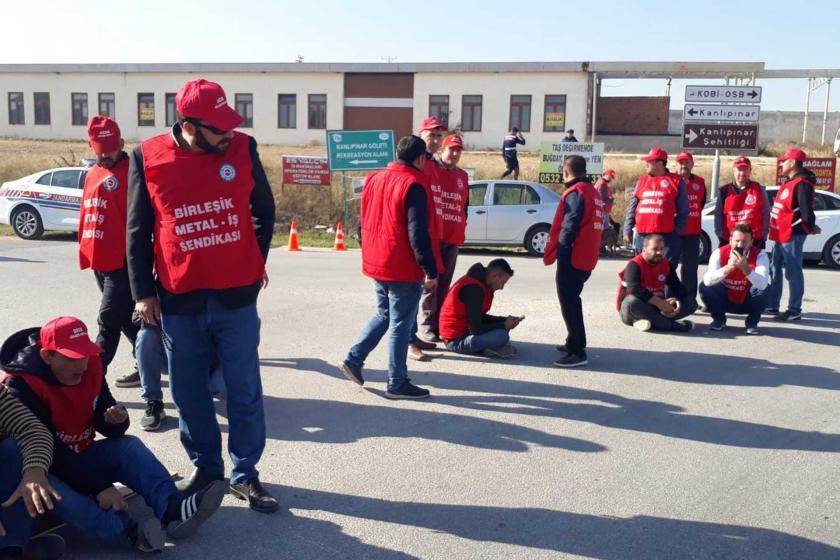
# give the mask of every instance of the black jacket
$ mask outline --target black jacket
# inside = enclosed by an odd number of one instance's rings
[[[467,310],[469,331],[471,335],[481,334],[499,328],[503,328],[506,317],[495,316],[483,313],[483,309],[484,293],[480,286],[473,285],[469,285],[462,288],[459,294],[459,298],[464,304]],[[486,268],[480,263],[476,263],[469,268],[466,275],[477,280],[484,284],[486,276]]]
[[[794,216],[793,235],[807,235],[812,233],[816,223],[816,216],[814,212],[814,192],[817,179],[813,172],[806,168],[803,169],[793,177],[796,178],[801,177],[812,184],[800,182],[795,186],[793,205]]]
[[[54,457],[51,469],[53,473],[80,493],[94,496],[111,485],[111,480],[94,464],[89,464],[84,453],[77,453],[71,449],[57,437],[50,411],[27,383],[24,376],[12,375],[4,381],[11,393],[15,396],[37,416],[52,431],[54,438]],[[41,347],[38,343],[40,328],[36,327],[17,332],[8,338],[0,348],[0,368],[9,373],[25,373],[37,377],[51,385],[60,385],[48,366],[41,358],[39,352]],[[111,424],[105,421],[104,416],[107,409],[116,404],[104,377],[94,413],[94,427],[97,432],[106,437],[119,437],[125,433],[129,425],[129,419],[120,424]]]

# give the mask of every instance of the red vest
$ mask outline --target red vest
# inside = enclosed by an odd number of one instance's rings
[[[127,181],[129,161],[127,157],[120,160],[113,169],[106,169],[98,165],[91,167],[86,176],[81,205],[78,235],[79,247],[79,263],[81,269],[91,268],[99,272],[111,272],[124,267],[126,251]]]
[[[790,241],[793,235],[794,217],[794,210],[793,206],[794,202],[796,185],[801,182],[811,184],[802,177],[797,177],[784,183],[777,192],[771,212],[770,225],[770,239],[777,242],[785,243]]]
[[[425,157],[422,173],[426,175],[426,180],[423,184],[427,195],[427,203],[429,211],[428,222],[433,251],[439,272],[444,269],[440,248],[441,237],[443,232],[442,217],[442,209],[440,208],[441,178],[442,167],[432,158]]]
[[[380,281],[407,282],[420,282],[424,277],[425,273],[419,264],[409,243],[407,218],[405,208],[406,198],[410,187],[414,184],[422,184],[428,195],[428,176],[412,167],[398,162],[390,162],[385,170],[372,173],[367,176],[362,193],[361,208],[361,229],[363,274]],[[433,217],[434,207],[429,203],[429,219]]]
[[[762,239],[763,223],[761,209],[764,202],[760,184],[752,180],[738,194],[735,190],[734,185],[730,183],[722,189],[725,194],[723,206],[723,239],[728,240],[731,236],[735,226],[741,223],[746,223],[750,225],[753,231],[753,239]]]
[[[248,136],[235,132],[226,153],[192,152],[179,147],[170,132],[147,140],[141,145],[147,187],[156,217],[154,228],[155,270],[164,288],[172,293],[184,293],[201,289],[225,289],[253,284],[261,279],[264,271],[264,260],[256,239],[250,208],[250,199],[254,184]]]
[[[443,340],[449,341],[458,339],[469,334],[468,314],[466,306],[460,298],[460,292],[464,287],[474,285],[480,286],[484,293],[484,297],[482,305],[482,315],[486,314],[492,305],[493,293],[484,283],[470,276],[464,276],[457,281],[448,292],[440,311],[439,320],[440,335]]]
[[[565,212],[565,199],[572,192],[577,192],[583,198],[584,208],[584,213],[581,219],[579,230],[573,244],[571,258],[571,263],[574,268],[583,271],[592,271],[595,267],[599,258],[601,241],[604,225],[603,200],[590,182],[580,181],[565,190],[561,196],[550,231],[543,261],[546,266],[556,262],[559,237]]]
[[[706,186],[703,178],[692,174],[691,179],[683,179],[686,186],[687,194],[689,202],[689,213],[684,231],[681,236],[698,236],[702,233],[701,214],[706,201]]]
[[[646,289],[656,296],[664,299],[667,285],[667,278],[671,271],[671,266],[669,261],[664,258],[656,265],[649,265],[644,259],[642,255],[638,255],[629,260],[638,264],[641,274],[641,281],[642,287]],[[619,274],[620,279],[616,303],[617,309],[620,309],[621,303],[627,294],[626,286],[624,282],[625,267]]]
[[[102,387],[103,377],[102,363],[99,356],[89,358],[88,367],[77,386],[51,385],[35,375],[16,372],[3,374],[2,380],[12,376],[20,376],[37,396],[49,413],[58,438],[75,452],[83,452],[95,439],[94,412]]]
[[[465,241],[466,221],[466,210],[469,193],[468,178],[467,172],[457,167],[453,169],[441,168],[438,173],[441,181],[440,201],[438,207],[441,212],[440,216],[442,227],[441,242],[445,244],[459,246]]]
[[[736,268],[721,281],[727,291],[727,296],[730,302],[740,304],[744,302],[751,285],[747,276],[740,269]],[[729,244],[720,248],[720,267],[726,266],[729,260],[732,248]],[[752,246],[748,258],[748,262],[751,269],[755,270],[757,259],[761,251],[756,247]]]
[[[637,183],[635,194],[638,201],[635,219],[636,229],[639,234],[662,233],[672,233],[675,228],[676,203],[678,195],[678,179],[670,173],[656,178],[647,174],[640,177]]]
[[[608,215],[610,214],[613,206],[613,198],[611,195],[610,183],[599,177],[594,186],[600,195],[604,204],[604,212]]]

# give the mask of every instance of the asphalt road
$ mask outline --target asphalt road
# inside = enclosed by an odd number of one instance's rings
[[[253,513],[230,496],[194,538],[170,546],[164,554],[181,559],[315,559],[654,558],[809,559],[840,558],[840,416],[838,412],[840,325],[840,272],[808,267],[804,321],[790,325],[761,323],[763,337],[744,337],[736,319],[725,333],[708,333],[709,316],[697,315],[698,329],[687,335],[639,333],[620,324],[613,303],[620,261],[602,261],[584,291],[590,362],[586,369],[564,370],[550,366],[564,334],[550,270],[533,258],[511,255],[515,276],[495,300],[494,311],[528,316],[512,336],[521,354],[509,363],[447,354],[429,363],[409,363],[411,377],[434,394],[427,402],[390,402],[382,397],[387,359],[384,343],[368,360],[364,390],[345,380],[336,367],[374,310],[371,285],[360,273],[359,253],[309,250],[296,254],[272,250],[268,267],[272,282],[258,303],[263,321],[261,355],[269,438],[261,466],[262,478],[281,499],[281,512],[272,516]],[[38,325],[58,314],[75,314],[94,327],[99,295],[91,273],[78,270],[74,243],[67,241],[26,242],[0,237],[0,334]],[[171,417],[161,433],[144,433],[137,427],[143,408],[138,389],[114,389],[131,411],[133,428],[166,465],[183,473],[191,470]],[[69,559],[132,558],[134,551],[108,548],[73,535]],[[131,368],[129,348],[123,341],[114,364],[115,375]],[[459,275],[471,264],[497,255],[473,252],[459,258]]]

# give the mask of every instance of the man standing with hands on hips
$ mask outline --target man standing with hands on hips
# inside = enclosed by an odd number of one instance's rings
[[[259,512],[275,512],[279,504],[260,483],[256,467],[265,446],[266,436],[258,351],[260,324],[256,304],[258,293],[267,283],[264,266],[272,234],[275,214],[274,199],[252,137],[234,131],[244,120],[228,104],[221,85],[198,78],[185,84],[176,95],[177,122],[170,132],[147,140],[132,152],[129,175],[129,208],[127,234],[129,275],[138,313],[145,323],[154,325],[161,321],[169,366],[172,394],[180,415],[181,441],[196,468],[178,489],[190,494],[224,477],[220,431],[209,386],[212,362],[217,356],[224,376],[229,427],[228,447],[233,464],[231,492]]]

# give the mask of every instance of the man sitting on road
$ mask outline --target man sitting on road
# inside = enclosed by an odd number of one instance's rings
[[[502,289],[514,273],[507,261],[503,259],[493,259],[486,267],[479,262],[471,266],[466,275],[459,279],[447,294],[441,309],[439,324],[441,336],[449,350],[457,353],[468,354],[482,353],[488,356],[502,358],[509,358],[516,355],[516,348],[508,344],[510,339],[509,331],[516,327],[524,317],[501,317],[488,314],[495,292]]]
[[[745,333],[751,335],[759,334],[757,326],[763,311],[766,307],[769,295],[766,289],[769,284],[769,257],[753,244],[753,231],[750,225],[743,223],[735,226],[730,237],[729,244],[713,252],[709,260],[709,266],[700,286],[700,295],[713,320],[709,330],[720,331],[726,327],[726,313],[746,314]]]
[[[624,270],[620,274],[620,283],[617,303],[622,322],[641,331],[657,330],[681,332],[687,332],[693,329],[693,322],[682,319],[696,311],[696,299],[689,297],[685,288],[668,260],[664,258],[665,246],[663,237],[658,234],[650,234],[645,236],[642,252],[628,262]],[[675,297],[665,297],[666,286]]]

